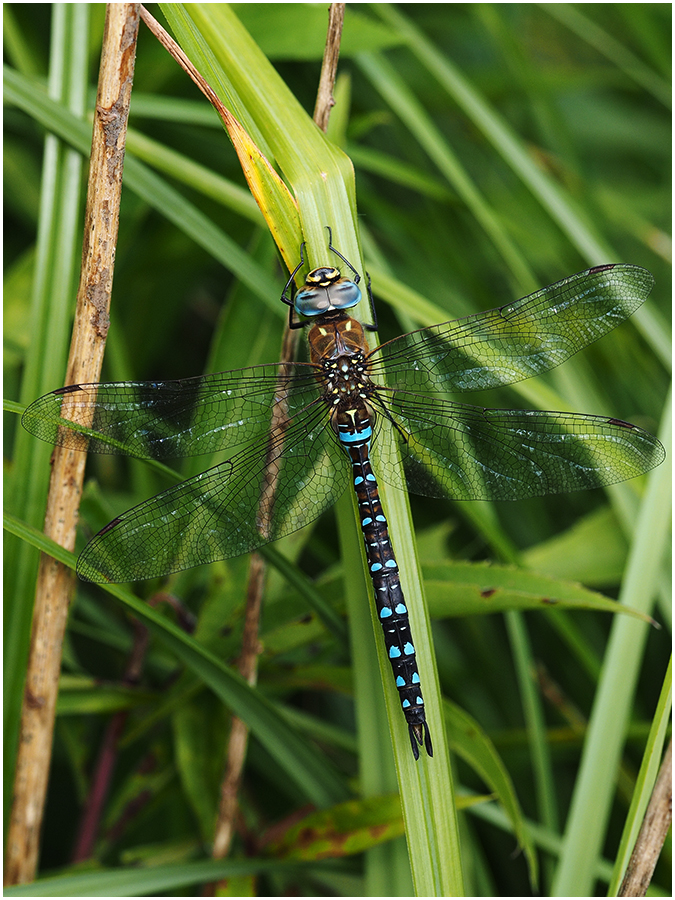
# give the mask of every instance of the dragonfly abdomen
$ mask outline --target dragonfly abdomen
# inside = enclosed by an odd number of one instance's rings
[[[398,566],[390,543],[387,521],[382,509],[377,482],[370,463],[370,441],[372,437],[372,417],[365,405],[355,408],[337,412],[336,423],[338,438],[351,460],[360,521],[379,619],[383,629],[387,654],[392,668],[402,707],[408,726],[414,758],[419,759],[419,746],[424,746],[429,756],[433,755],[432,745],[426,718],[415,651],[410,630],[409,617],[400,581]]]

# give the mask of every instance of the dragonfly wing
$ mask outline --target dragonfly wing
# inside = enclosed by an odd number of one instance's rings
[[[426,392],[483,390],[520,381],[554,368],[587,345],[603,336],[630,316],[647,298],[655,281],[650,272],[637,266],[615,264],[596,267],[572,276],[505,306],[462,319],[451,321],[406,334],[383,345],[371,353],[370,374],[375,381],[381,376],[390,387]]]
[[[315,519],[340,496],[348,482],[348,462],[327,422],[327,410],[322,402],[317,402],[275,432],[267,444],[267,461],[263,446],[248,448],[224,463],[159,494],[122,514],[94,537],[79,557],[77,570],[82,579],[99,583],[132,581],[161,576],[190,567],[242,554],[297,530]]]
[[[272,407],[284,391],[290,391],[290,405],[297,410],[308,404],[318,393],[314,367],[300,363],[289,366],[280,376],[278,364],[258,366],[181,380],[157,382],[131,382],[71,385],[41,397],[27,408],[21,422],[31,434],[45,441],[72,449],[156,459],[187,457],[228,449],[264,436],[269,429]]]
[[[665,452],[659,441],[652,435],[636,426],[611,418],[572,413],[528,410],[489,409],[393,392],[386,399],[386,409],[394,423],[409,490],[423,495],[461,500],[516,500],[538,496],[600,487],[632,478],[649,470],[664,461]],[[380,451],[382,478],[399,487],[396,476],[389,476],[388,441],[383,441]],[[380,425],[386,420],[385,413],[380,412]]]

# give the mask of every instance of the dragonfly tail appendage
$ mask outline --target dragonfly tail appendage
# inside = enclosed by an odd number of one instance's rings
[[[413,724],[409,723],[409,733],[413,754],[416,760],[419,759],[419,746],[424,746],[429,757],[433,757],[433,748],[429,728],[425,719],[421,724]]]

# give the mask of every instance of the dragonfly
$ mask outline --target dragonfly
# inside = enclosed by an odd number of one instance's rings
[[[331,264],[310,270],[299,289],[294,279],[305,264],[303,252],[280,297],[289,307],[289,327],[308,329],[309,361],[256,366],[181,380],[68,385],[42,397],[28,407],[21,422],[35,437],[71,449],[160,460],[226,451],[227,459],[116,517],[90,540],[78,558],[77,571],[82,580],[98,583],[139,581],[250,552],[312,523],[351,486],[355,493],[376,608],[416,760],[421,746],[433,755],[407,607],[376,477],[398,488],[437,498],[504,501],[600,487],[638,476],[664,461],[665,452],[659,441],[647,431],[618,418],[565,412],[484,408],[455,401],[447,394],[492,389],[547,372],[624,321],[647,299],[655,280],[647,270],[630,264],[598,265],[499,308],[407,333],[370,350],[365,334],[377,325],[362,325],[347,312],[362,300],[361,275],[333,245],[330,228],[328,247],[348,268],[347,275]],[[367,292],[373,316],[375,309],[368,275]]]

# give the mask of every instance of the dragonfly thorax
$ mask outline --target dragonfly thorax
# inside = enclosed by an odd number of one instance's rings
[[[343,313],[330,315],[319,321],[310,329],[308,336],[308,342],[310,350],[310,359],[313,364],[323,366],[324,362],[342,357],[355,357],[359,355],[363,361],[369,351],[363,327],[358,321]]]
[[[357,400],[364,400],[370,395],[372,387],[367,371],[363,354],[359,352],[354,356],[345,356],[334,359],[327,359],[322,362],[324,389],[324,396],[329,405],[343,407]]]
[[[363,328],[359,322],[343,313],[335,318],[327,318],[320,321],[311,328],[308,337],[311,361],[320,371],[318,377],[322,385],[324,399],[329,406],[343,408],[351,402],[363,400],[372,394],[372,386],[368,373],[368,349]]]

